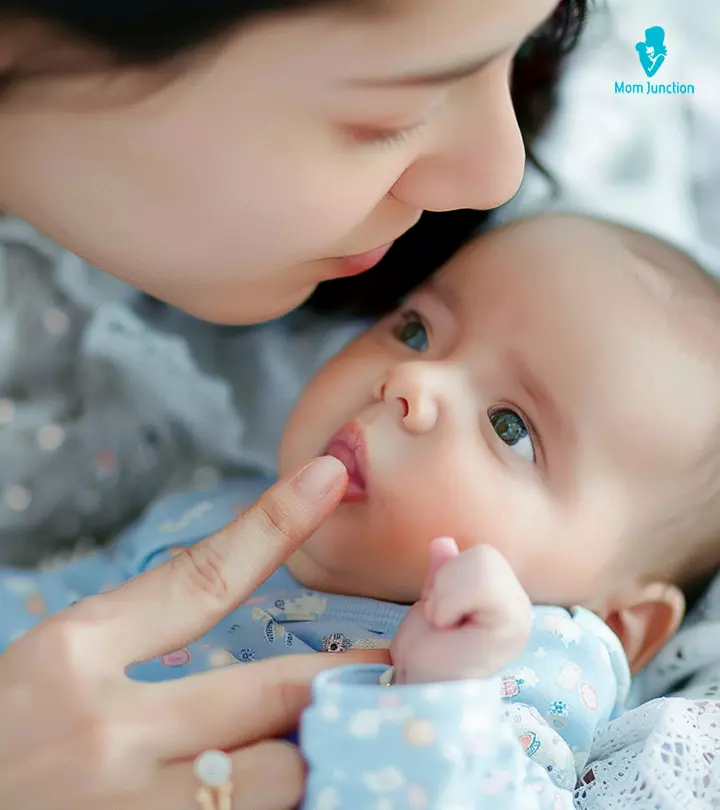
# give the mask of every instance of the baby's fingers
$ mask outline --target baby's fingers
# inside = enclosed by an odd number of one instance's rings
[[[412,650],[412,659],[404,669],[409,683],[435,683],[445,681],[486,678],[494,675],[521,653],[526,643],[499,631],[486,631],[475,626],[468,624],[451,630],[432,631]]]
[[[500,627],[512,628],[514,634],[523,633],[525,637],[529,634],[531,619],[531,605],[528,597],[507,561],[499,552],[488,546],[475,546],[463,552],[443,566],[437,573],[426,604],[425,618],[437,629],[447,629],[469,623],[489,629]]]
[[[447,564],[460,553],[456,542],[453,538],[445,537],[440,537],[433,540],[430,546],[430,556],[427,575],[422,595],[422,599],[426,599],[432,591],[436,575],[441,568]]]

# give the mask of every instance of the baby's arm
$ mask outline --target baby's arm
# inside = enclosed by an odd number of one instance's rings
[[[526,756],[512,725],[504,715],[496,680],[451,681],[428,685],[397,685],[388,689],[377,685],[383,666],[369,665],[345,667],[323,673],[314,681],[312,706],[302,716],[301,747],[309,767],[303,810],[364,810],[387,807],[396,810],[529,810],[572,810],[572,793],[556,786],[546,769]]]
[[[413,607],[400,627],[391,647],[395,682],[408,684],[482,678],[497,674],[502,667],[521,653],[527,642],[532,624],[532,609],[530,600],[504,557],[490,546],[474,546],[460,553],[455,542],[447,537],[433,541],[427,580],[421,600]]]
[[[392,649],[398,672],[397,685],[389,689],[376,686],[384,668],[376,666],[346,667],[321,675],[314,684],[312,705],[303,716],[301,746],[310,767],[303,810],[354,810],[386,804],[398,810],[444,810],[450,806],[478,810],[571,810],[578,768],[583,768],[598,726],[605,724],[619,694],[611,653],[596,634],[602,624],[599,619],[550,607],[531,610],[529,601],[505,560],[494,550],[480,547],[459,554],[453,541],[434,542],[426,591],[402,625]],[[580,648],[587,669],[576,684],[571,677],[579,668],[558,671],[557,664],[570,659]],[[573,748],[557,731],[565,727],[564,704],[571,708],[567,733]],[[486,675],[509,675],[502,701],[500,680]],[[526,647],[534,653],[526,668],[521,654]],[[540,644],[548,657],[538,655]]]

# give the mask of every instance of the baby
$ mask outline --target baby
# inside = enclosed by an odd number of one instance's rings
[[[456,538],[461,548],[483,543],[501,552],[532,604],[582,605],[604,619],[622,642],[634,671],[642,668],[675,629],[683,614],[682,588],[709,571],[720,560],[718,487],[720,398],[720,296],[716,285],[684,255],[648,236],[580,217],[546,216],[509,225],[475,241],[407,301],[402,309],[368,331],[324,367],[304,392],[289,421],[280,450],[281,473],[322,451],[338,456],[348,468],[350,481],[343,505],[288,563],[288,571],[308,588],[401,603],[414,603],[423,591],[432,537],[447,535]],[[461,602],[454,614],[476,612]]]
[[[585,763],[596,731],[622,710],[632,672],[640,671],[676,629],[684,613],[684,591],[720,563],[720,497],[718,491],[720,396],[720,295],[714,283],[685,256],[651,237],[583,218],[555,216],[519,222],[478,239],[406,302],[401,311],[369,331],[325,367],[309,386],[290,419],[280,453],[282,472],[321,449],[330,424],[340,428],[324,449],[344,461],[351,476],[345,505],[288,563],[288,570],[306,586],[400,603],[419,600],[396,634],[391,648],[397,681],[409,683],[498,675],[525,752],[552,772],[556,784],[571,791]],[[346,741],[329,735],[312,760],[319,766]],[[458,555],[450,543],[430,539],[449,533],[464,551]],[[566,607],[536,609],[531,623],[529,604]]]
[[[195,645],[131,667],[130,675],[143,680],[168,679],[215,666],[283,654],[390,646],[395,671],[384,681],[404,684],[499,676],[525,751],[564,788],[570,788],[587,758],[594,731],[621,709],[632,671],[641,669],[676,629],[684,613],[683,590],[699,581],[719,563],[720,296],[714,283],[685,255],[649,236],[581,217],[554,215],[513,223],[475,240],[392,314],[369,329],[324,367],[306,389],[291,415],[280,447],[279,466],[283,474],[323,452],[337,457],[346,465],[350,481],[343,501],[327,522],[250,599]],[[0,572],[0,650],[44,615],[130,578],[225,525],[240,502],[249,504],[268,482],[229,482],[208,495],[176,495],[159,503],[111,549],[47,573]],[[550,692],[543,691],[545,674],[553,672]],[[572,724],[572,712],[584,713],[579,727]]]

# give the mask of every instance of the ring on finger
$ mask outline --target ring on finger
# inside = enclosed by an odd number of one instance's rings
[[[233,789],[232,776],[232,759],[225,753],[218,750],[208,750],[199,755],[195,760],[193,765],[195,773],[201,784],[195,796],[201,810],[231,810]]]

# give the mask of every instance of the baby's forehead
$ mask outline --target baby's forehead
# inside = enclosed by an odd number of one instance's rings
[[[580,293],[604,288],[610,291],[635,282],[638,259],[631,249],[610,226],[598,221],[567,215],[543,215],[512,223],[479,236],[437,273],[435,280],[458,294],[513,284],[515,294],[520,296],[525,288],[535,293],[536,287],[544,290],[548,297],[568,289]]]
[[[606,293],[611,296],[636,296],[647,306],[658,303],[663,308],[670,298],[678,298],[678,293],[705,296],[710,292],[718,293],[717,284],[712,291],[712,281],[693,260],[674,247],[648,234],[638,232],[618,224],[572,214],[544,214],[511,223],[479,236],[438,273],[438,279],[461,294],[465,291],[486,286],[495,287],[504,282],[522,285],[513,291],[519,295],[523,289],[542,289],[549,298],[563,290],[578,293]]]

